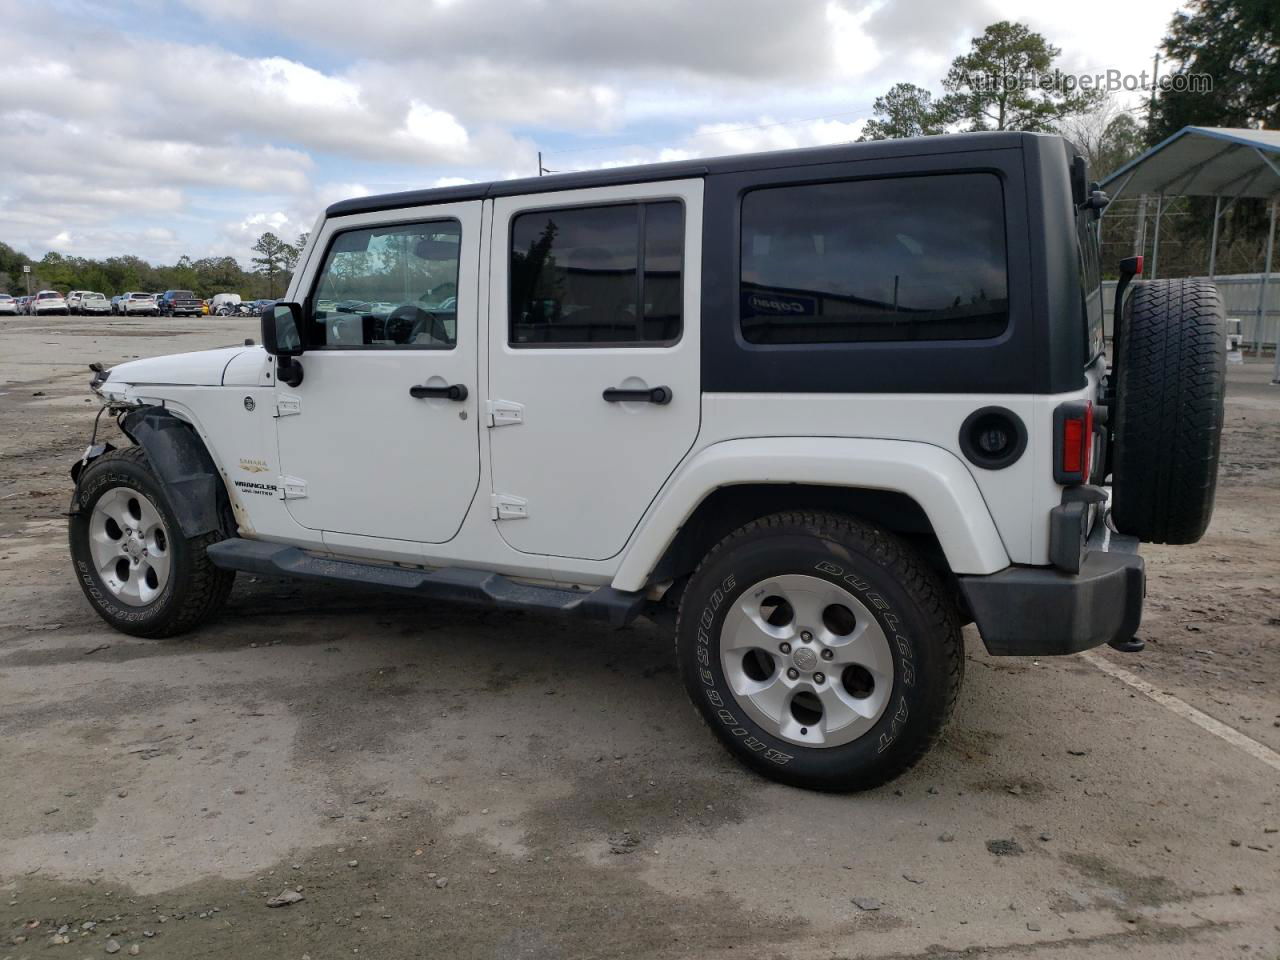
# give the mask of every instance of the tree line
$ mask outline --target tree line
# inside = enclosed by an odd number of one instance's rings
[[[1273,0],[1193,0],[1173,18],[1160,46],[1164,76],[1173,72],[1206,75],[1213,81],[1209,91],[1174,87],[1154,93],[1138,109],[1125,109],[1108,93],[1061,84],[1027,85],[990,83],[992,77],[1053,77],[1061,50],[1023,24],[1003,21],[991,25],[952,61],[936,92],[910,83],[899,83],[873,102],[873,118],[865,125],[861,139],[868,140],[990,130],[1062,133],[1083,151],[1093,178],[1100,180],[1187,125],[1280,129],[1280,4]],[[1161,225],[1162,275],[1193,275],[1206,271],[1214,202],[1208,196],[1179,199]],[[1259,271],[1268,223],[1267,202],[1260,199],[1241,199],[1219,224],[1218,273]],[[1132,251],[1141,215],[1135,198],[1125,198],[1108,211],[1102,226],[1103,266],[1112,276],[1118,259]],[[1148,253],[1153,233],[1154,203],[1146,212]]]
[[[305,232],[291,243],[282,240],[270,231],[257,238],[252,250],[251,268],[246,270],[234,256],[220,256],[195,259],[185,255],[172,265],[154,265],[132,254],[100,259],[70,256],[50,251],[38,262],[0,241],[0,291],[16,296],[27,293],[27,280],[22,267],[30,266],[30,290],[54,289],[64,293],[70,290],[89,290],[103,293],[109,297],[132,291],[159,292],[172,289],[190,290],[205,300],[218,293],[239,293],[244,300],[276,298],[285,290],[308,238]]]

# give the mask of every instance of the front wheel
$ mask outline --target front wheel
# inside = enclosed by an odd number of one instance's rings
[[[734,532],[711,551],[693,575],[683,596],[677,630],[677,655],[683,680],[696,708],[719,739],[745,765],[770,778],[793,786],[832,791],[866,790],[893,779],[916,763],[937,739],[957,700],[965,663],[958,619],[939,578],[905,542],[885,531],[850,518],[830,514],[787,513],[761,518]]]
[[[69,546],[78,582],[94,609],[107,623],[126,634],[154,638],[183,634],[211,615],[226,601],[235,573],[215,568],[204,551],[223,536],[218,532],[185,538],[163,488],[153,473],[140,447],[108,452],[84,469],[69,520]]]

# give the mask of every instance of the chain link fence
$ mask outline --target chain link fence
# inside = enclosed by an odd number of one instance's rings
[[[1223,298],[1228,319],[1239,319],[1244,348],[1256,356],[1265,348],[1274,349],[1280,336],[1280,274],[1273,274],[1267,285],[1263,316],[1259,317],[1259,297],[1262,287],[1262,274],[1240,274],[1228,276],[1218,276],[1214,280]],[[1117,281],[1103,281],[1103,299],[1105,311],[1106,335],[1111,337],[1114,296]]]

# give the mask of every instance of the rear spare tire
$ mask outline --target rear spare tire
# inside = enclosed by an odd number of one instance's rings
[[[1204,534],[1212,515],[1217,476],[1225,390],[1225,322],[1222,302],[1214,284],[1199,280],[1163,280],[1138,284],[1126,306],[1117,356],[1118,372],[1114,435],[1112,520],[1117,530],[1147,542],[1175,544],[1196,543]]]

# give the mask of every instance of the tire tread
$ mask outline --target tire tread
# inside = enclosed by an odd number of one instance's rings
[[[708,551],[689,580],[695,584],[700,573],[745,539],[761,532],[783,532],[800,528],[819,537],[859,542],[884,570],[896,579],[940,639],[944,658],[942,674],[943,694],[923,733],[901,748],[892,750],[890,761],[877,766],[870,775],[858,771],[836,782],[811,782],[800,784],[814,789],[846,791],[871,789],[896,778],[917,764],[943,734],[958,701],[966,667],[959,615],[940,577],[905,540],[884,529],[848,515],[813,511],[786,511],[757,518],[729,534]],[[680,663],[679,641],[691,591],[686,590],[678,611],[676,631],[677,659]],[[713,729],[696,705],[693,710],[708,729]]]

